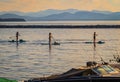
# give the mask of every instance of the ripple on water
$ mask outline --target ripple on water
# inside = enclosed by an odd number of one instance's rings
[[[28,40],[29,42],[19,44],[17,47],[16,44],[12,43],[5,42],[3,43],[0,42],[0,77],[5,77],[20,80],[29,79],[34,77],[38,77],[45,76],[53,74],[60,73],[64,72],[74,67],[78,67],[82,65],[85,65],[86,61],[94,60],[93,59],[94,50],[92,44],[84,44],[83,42],[92,40],[93,34],[95,32],[97,32],[99,36],[97,36],[97,40],[104,40],[105,42],[105,44],[99,45],[97,43],[96,54],[96,60],[100,60],[100,56],[105,60],[107,61],[113,57],[113,54],[117,54],[116,53],[117,50],[120,54],[120,45],[119,47],[120,42],[119,35],[120,29],[5,29],[1,29],[0,32],[1,33],[5,36],[4,37],[0,36],[0,37],[8,39],[8,38],[10,35],[14,35],[16,32],[18,30],[21,34],[20,38],[22,38]],[[49,46],[47,45],[41,45],[42,42],[48,42],[48,33],[51,32],[52,32],[54,37],[58,40],[57,41],[61,43],[61,45],[57,46],[52,46],[51,51],[49,51]]]

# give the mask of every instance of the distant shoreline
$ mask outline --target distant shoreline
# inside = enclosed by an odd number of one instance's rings
[[[120,25],[0,25],[0,28],[120,28]]]

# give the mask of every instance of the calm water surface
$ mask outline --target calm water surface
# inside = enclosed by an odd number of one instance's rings
[[[86,61],[90,61],[94,60],[100,62],[100,57],[102,57],[105,61],[109,62],[108,61],[113,58],[113,55],[118,55],[120,52],[120,29],[14,29],[6,29],[8,28],[2,29],[1,27],[0,32],[0,77],[5,77],[13,79],[20,80],[29,79],[33,77],[38,77],[45,76],[53,74],[60,73],[64,72],[74,67],[78,67],[84,65]],[[105,44],[97,44],[97,48],[95,53],[93,50],[93,45],[91,44],[86,44],[83,42],[90,41],[91,41],[93,36],[93,32],[97,32],[98,36],[97,35],[97,40],[101,40],[105,41]],[[47,43],[48,41],[48,33],[50,32],[54,35],[55,40],[61,43],[61,45],[52,46],[52,48],[50,52],[49,49],[48,45],[41,45],[41,43]],[[20,37],[20,38],[28,41],[24,43],[20,43],[17,47],[16,43],[12,43],[8,42],[7,41],[11,39],[15,39],[15,35],[16,31],[19,31],[21,36]]]
[[[120,21],[27,21],[25,22],[0,22],[0,25],[120,25]]]

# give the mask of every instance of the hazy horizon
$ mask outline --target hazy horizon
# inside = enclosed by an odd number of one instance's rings
[[[27,12],[36,12],[45,10],[50,9],[64,10],[69,9],[73,9],[89,11],[95,10],[104,11],[119,12],[120,10],[120,0],[0,0],[0,12],[5,11],[12,11]]]
[[[120,11],[114,11],[102,10],[82,10],[76,9],[70,8],[72,9],[48,9],[36,11],[31,11],[27,12],[21,11],[15,10],[17,11],[0,11],[1,12],[16,12],[29,13],[42,12],[42,11],[53,10],[65,11],[66,10],[72,10],[85,11],[91,12],[94,11],[99,11],[103,12],[101,11],[106,12],[120,12]]]

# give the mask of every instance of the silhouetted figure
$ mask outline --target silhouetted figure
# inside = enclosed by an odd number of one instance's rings
[[[49,33],[49,48],[51,51],[52,39],[52,33]]]
[[[18,39],[19,35],[19,32],[16,32],[16,42],[20,41],[19,40],[19,37]]]
[[[16,32],[16,45],[18,48],[19,43],[18,45],[19,39],[19,32]]]
[[[49,45],[51,48],[51,45],[60,45],[60,43],[56,42],[56,41],[52,35],[52,33],[49,33]],[[52,43],[52,41],[53,41],[53,42]]]
[[[94,32],[93,37],[94,48],[95,46],[96,48],[96,36],[97,36],[96,32]]]
[[[52,33],[49,33],[49,45],[53,44],[52,43]]]

